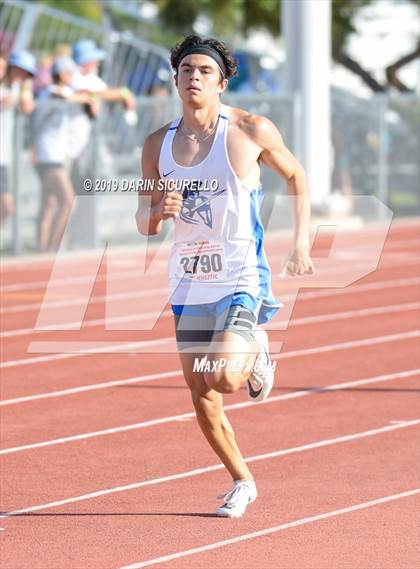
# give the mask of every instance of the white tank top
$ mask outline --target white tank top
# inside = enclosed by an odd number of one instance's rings
[[[262,245],[263,229],[259,216],[260,202],[262,191],[261,187],[250,190],[243,185],[232,169],[227,152],[227,134],[230,108],[225,105],[221,105],[218,123],[210,151],[200,163],[190,167],[181,166],[174,159],[172,149],[174,139],[181,117],[172,122],[162,144],[159,161],[159,173],[162,180],[174,180],[183,195],[183,205],[180,215],[175,221],[175,235],[168,266],[171,301],[172,305],[186,305],[210,303],[237,292],[244,292],[261,301],[270,304],[274,302],[270,286],[270,273]]]

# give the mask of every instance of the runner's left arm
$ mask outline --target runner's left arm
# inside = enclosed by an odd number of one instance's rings
[[[269,119],[259,116],[253,116],[249,118],[247,130],[250,136],[261,148],[260,161],[285,179],[287,186],[287,191],[293,202],[295,232],[294,237],[294,247],[289,259],[285,268],[290,275],[312,274],[314,270],[310,255],[310,240],[309,236],[310,222],[310,201],[304,169],[285,144],[279,131]]]

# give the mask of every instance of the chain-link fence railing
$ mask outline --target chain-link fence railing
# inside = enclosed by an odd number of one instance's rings
[[[0,50],[30,49],[39,57],[51,53],[58,44],[70,45],[81,38],[94,39],[107,53],[101,73],[108,85],[127,85],[137,96],[139,122],[131,127],[125,119],[123,108],[118,104],[107,105],[95,121],[89,147],[71,168],[73,184],[78,195],[82,195],[84,179],[99,180],[104,190],[91,195],[83,219],[76,211],[71,246],[76,248],[95,245],[110,239],[126,242],[136,238],[134,219],[137,196],[131,191],[114,193],[105,190],[112,179],[120,186],[123,179],[128,184],[140,176],[140,155],[145,138],[151,132],[180,114],[180,102],[173,94],[172,74],[166,49],[141,40],[128,32],[118,33],[108,28],[106,16],[103,25],[98,25],[36,2],[24,2],[20,0],[0,0]],[[333,149],[332,190],[337,194],[376,196],[397,214],[418,215],[419,165],[419,102],[411,96],[375,96],[367,101],[343,92],[333,92],[331,145]],[[39,213],[42,208],[42,198],[40,169],[34,162],[33,146],[39,133],[33,127],[34,119],[15,112],[13,159],[8,172],[9,185],[15,197],[16,214],[0,228],[2,249],[16,253],[38,249]],[[298,145],[299,107],[292,98],[255,94],[240,94],[226,93],[224,102],[270,118],[279,128],[287,145],[294,151]],[[264,203],[269,210],[271,197],[277,191],[285,192],[284,184],[274,172],[263,168],[262,183],[269,197]],[[280,227],[286,220],[277,220]]]
[[[398,215],[418,215],[419,177],[419,163],[417,158],[419,150],[419,100],[412,96],[399,96],[377,95],[368,100],[359,98],[346,93],[333,93],[332,102],[332,136],[334,163],[332,182],[332,190],[348,191],[355,195],[375,195]]]
[[[69,47],[80,39],[92,39],[108,53],[102,65],[102,75],[109,85],[127,85],[137,96],[172,91],[172,76],[168,60],[168,52],[163,48],[140,39],[127,32],[119,33],[109,27],[105,16],[103,26],[36,2],[26,2],[19,0],[0,0],[0,51],[27,49],[34,53],[39,60],[53,53],[57,45]]]
[[[349,191],[354,195],[375,195],[398,215],[416,215],[419,183],[418,147],[418,103],[410,97],[388,98],[381,97],[365,100],[341,94],[333,96],[332,143],[334,150],[334,168],[332,172],[332,187],[335,192]],[[141,177],[140,160],[143,143],[147,135],[179,115],[181,111],[179,98],[167,96],[138,97],[138,124],[134,126],[127,125],[122,107],[118,105],[105,107],[96,121],[88,148],[77,162],[77,174],[73,179],[76,194],[87,196],[82,186],[87,178],[96,186],[89,197],[89,206],[81,218],[76,216],[70,247],[89,247],[109,240],[127,243],[136,240],[134,216],[137,204],[136,181]],[[41,206],[41,182],[34,163],[32,148],[37,135],[33,127],[34,119],[16,112],[14,159],[11,175],[16,202],[16,215],[1,228],[3,249],[19,253],[37,249],[37,219]],[[278,126],[287,145],[293,150],[296,121],[293,102],[290,98],[226,95],[224,102],[268,117]],[[267,206],[275,192],[284,192],[284,182],[270,170],[262,168],[262,183],[268,197]]]

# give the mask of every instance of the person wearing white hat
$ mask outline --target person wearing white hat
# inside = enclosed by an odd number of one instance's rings
[[[98,75],[100,62],[104,59],[106,54],[103,50],[98,48],[93,40],[83,39],[74,44],[73,49],[73,59],[79,68],[74,75],[72,85],[75,90],[95,94],[99,100],[107,102],[119,102],[123,104],[126,109],[134,110],[136,106],[136,102],[134,97],[130,90],[126,87],[108,87],[104,80]],[[82,145],[88,144],[92,126],[91,122],[86,114],[81,114],[77,123],[77,132],[75,132],[75,142],[82,151]]]
[[[109,102],[120,102],[128,109],[135,109],[135,98],[129,89],[125,87],[108,87],[106,83],[99,77],[99,68],[100,62],[104,60],[106,55],[105,51],[97,47],[94,41],[87,39],[77,41],[73,48],[73,58],[79,69],[79,73],[74,76],[74,87],[78,90],[85,90],[97,93],[102,100]]]
[[[109,87],[99,75],[100,62],[105,59],[106,53],[96,45],[95,41],[88,39],[81,39],[73,45],[73,58],[79,69],[74,75],[72,85],[75,90],[92,94],[100,102],[117,102],[122,104],[126,110],[135,113],[136,103],[135,97],[127,87]],[[83,179],[92,175],[90,171],[84,171],[82,161],[86,156],[86,152],[92,131],[92,117],[81,110],[72,122],[71,143],[72,147],[77,150],[81,160],[75,161],[72,174],[76,191],[80,195],[87,195],[83,188]],[[72,220],[70,228],[70,236],[73,245],[87,247],[94,245],[94,194],[90,194],[89,200],[84,200],[83,206],[78,208]]]
[[[29,115],[35,108],[32,90],[32,79],[36,73],[36,59],[30,52],[22,50],[13,52],[8,56],[7,67],[3,64],[5,71],[4,75],[0,79],[0,200],[0,223],[3,223],[6,218],[14,213],[15,206],[13,194],[9,186],[9,175],[13,157],[13,137],[15,109]],[[3,55],[3,62],[7,56]]]
[[[35,115],[35,152],[36,168],[41,180],[42,188],[42,196],[38,219],[38,242],[40,251],[56,250],[59,246],[73,205],[75,191],[70,177],[69,170],[71,163],[77,156],[78,151],[71,143],[71,138],[73,116],[78,114],[83,107],[88,107],[89,112],[93,115],[97,112],[95,100],[88,93],[76,92],[72,86],[73,77],[78,67],[71,58],[63,56],[55,59],[52,66],[52,84],[47,87],[38,105]]]

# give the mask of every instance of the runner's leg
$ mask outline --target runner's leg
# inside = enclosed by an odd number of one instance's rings
[[[252,372],[256,358],[261,350],[259,343],[255,341],[254,336],[257,319],[256,315],[248,309],[240,305],[232,305],[222,312],[217,319],[216,330],[209,348],[209,359],[211,363],[211,371],[205,372],[205,382],[213,389],[221,393],[233,393],[240,389],[248,380]]]
[[[196,354],[179,352],[185,379],[190,389],[198,423],[204,435],[209,443],[229,472],[234,480],[253,480],[252,475],[243,458],[235,439],[235,435],[231,425],[223,410],[223,400],[222,395],[209,387],[206,382],[202,372],[194,371],[194,359],[204,357],[204,353]]]

